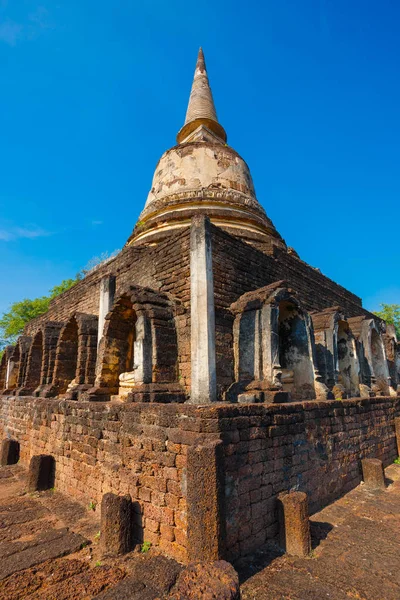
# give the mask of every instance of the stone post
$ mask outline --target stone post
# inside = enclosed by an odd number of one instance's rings
[[[151,325],[149,319],[144,315],[139,314],[136,321],[135,330],[134,352],[135,382],[140,383],[152,383],[152,338]]]
[[[374,490],[382,490],[386,489],[385,477],[384,472],[382,461],[378,459],[371,458],[367,459],[362,459],[362,466],[363,478],[365,486],[369,489]]]
[[[115,556],[129,552],[131,548],[131,541],[132,521],[131,517],[132,509],[131,497],[129,495],[123,496],[118,496],[112,493],[107,493],[103,495],[101,506],[101,515],[100,538],[102,554],[105,556]]]
[[[28,492],[32,492],[46,490],[51,488],[54,486],[55,468],[55,461],[53,456],[41,454],[43,455],[34,455],[31,459],[28,474]]]
[[[204,561],[211,562],[224,558],[225,540],[224,481],[223,460],[223,444],[220,440],[209,444],[189,447],[187,458],[187,547],[188,561]]]
[[[12,382],[13,377],[14,375],[15,363],[10,357],[7,362],[7,366],[5,384],[5,389],[9,389]]]
[[[190,275],[191,297],[191,394],[190,403],[203,404],[216,401],[217,397],[216,388],[215,321],[212,257],[210,222],[208,218],[203,216],[197,216],[192,218],[190,245]]]
[[[0,466],[4,466],[11,465],[18,463],[19,459],[19,454],[20,446],[18,441],[6,438],[2,442],[1,449],[0,462]]]
[[[267,304],[262,307],[261,319],[262,339],[262,378],[267,381],[272,385],[276,384],[276,373],[280,371],[279,356],[279,335],[278,331],[279,309],[277,306],[273,306]]]
[[[289,555],[300,557],[305,557],[309,555],[311,550],[311,543],[307,494],[303,492],[289,492],[278,495],[279,509],[280,543]]]
[[[101,279],[100,284],[99,314],[98,321],[98,346],[103,335],[104,324],[106,315],[111,309],[113,305],[116,287],[116,277],[112,275],[109,275]]]
[[[395,433],[397,444],[398,456],[400,456],[400,417],[395,417]]]

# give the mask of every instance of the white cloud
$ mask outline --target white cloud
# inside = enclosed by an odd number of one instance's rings
[[[5,242],[18,240],[19,239],[35,239],[41,237],[45,237],[52,234],[40,228],[35,226],[30,227],[14,227],[6,229],[0,229],[0,241],[5,241]]]

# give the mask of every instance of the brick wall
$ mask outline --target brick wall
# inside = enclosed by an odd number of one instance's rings
[[[126,247],[114,258],[105,264],[100,266],[70,289],[54,299],[51,303],[49,311],[43,315],[31,321],[26,327],[26,335],[33,335],[45,321],[66,321],[75,312],[98,315],[99,305],[99,289],[100,281],[105,275],[112,274],[116,276],[116,297],[126,286],[133,285],[148,287],[156,290],[171,294],[187,305],[190,299],[189,276],[189,227],[171,235],[168,241],[153,247]]]
[[[28,468],[31,456],[38,454],[52,454],[56,462],[55,488],[87,505],[94,501],[99,507],[103,493],[130,494],[137,509],[135,530],[138,538],[159,546],[167,554],[185,563],[186,557],[186,461],[188,447],[201,438],[195,407],[174,405],[140,404],[83,403],[31,398],[0,397],[0,439],[10,436],[20,442],[20,463]]]
[[[219,421],[225,446],[225,473],[228,559],[233,560],[254,551],[268,539],[272,538],[279,532],[275,508],[276,498],[280,492],[293,489],[308,492],[311,512],[315,512],[361,482],[361,458],[372,457],[381,459],[386,467],[397,457],[394,420],[400,410],[400,399],[375,398],[366,400],[355,399],[342,401],[311,402],[266,406],[258,405],[228,408],[219,412]]]
[[[285,490],[298,489],[308,492],[311,510],[315,511],[361,482],[360,460],[365,457],[378,457],[387,465],[397,456],[394,417],[400,415],[400,399],[381,398],[271,405],[214,405],[198,407],[187,405],[84,403],[26,398],[0,397],[0,435],[16,438],[21,443],[21,463],[27,467],[32,454],[51,453],[56,459],[56,488],[88,504],[93,500],[99,503],[104,492],[128,493],[138,502],[137,527],[143,527],[143,539],[159,546],[167,555],[186,561],[188,516],[209,523],[211,519],[221,519],[221,514],[212,514],[207,506],[203,516],[198,505],[194,511],[186,511],[186,484],[204,476],[197,467],[195,473],[188,471],[187,457],[192,448],[222,440],[222,483],[225,493],[222,512],[226,527],[226,557],[232,561],[251,552],[278,533],[275,509],[276,495]]]
[[[217,364],[217,380],[220,394],[234,381],[233,367],[234,363],[233,350],[232,316],[228,310],[230,305],[246,292],[252,291],[280,280],[285,280],[297,292],[299,299],[308,311],[319,311],[332,306],[341,306],[349,317],[368,313],[362,306],[359,298],[293,255],[275,248],[274,256],[267,255],[222,230],[212,225],[213,268],[216,311],[216,342]]]
[[[216,226],[212,226],[213,238],[213,259],[216,302],[220,307],[227,307],[244,293],[270,284],[279,280],[286,280],[298,294],[301,301],[309,311],[315,310],[319,311],[331,306],[339,305],[344,309],[348,316],[356,316],[366,311],[361,307],[361,299],[333,281],[295,256],[276,248],[273,256],[267,255],[225,232]]]
[[[349,317],[368,312],[362,309],[360,299],[294,256],[275,248],[275,256],[267,255],[215,226],[211,226],[212,233],[214,283],[216,310],[216,349],[218,394],[222,400],[223,392],[234,382],[233,337],[232,329],[233,319],[227,308],[244,293],[284,279],[297,291],[300,299],[308,310],[318,310],[335,305],[341,305]],[[28,335],[34,334],[43,323],[49,320],[65,322],[77,311],[94,315],[98,314],[100,279],[109,274],[116,274],[116,296],[130,284],[148,287],[170,294],[182,302],[182,310],[177,312],[175,322],[177,333],[179,372],[179,382],[190,392],[190,267],[189,244],[190,230],[188,228],[171,234],[167,240],[155,246],[143,247],[126,247],[112,260],[98,268],[75,286],[52,301],[48,313],[30,322],[24,331]]]
[[[182,303],[180,310],[176,314],[175,323],[177,334],[179,373],[179,381],[189,392],[190,386],[190,271],[189,243],[190,230],[187,228],[171,235],[168,241],[153,247],[126,247],[116,257],[87,276],[80,282],[53,300],[47,313],[31,321],[25,328],[26,335],[34,335],[45,322],[50,320],[54,321],[65,322],[76,312],[98,315],[99,307],[99,295],[100,279],[109,274],[114,274],[116,278],[116,298],[129,284],[147,287],[169,294]]]

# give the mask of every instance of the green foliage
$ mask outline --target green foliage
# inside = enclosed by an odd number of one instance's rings
[[[51,289],[48,296],[44,296],[34,299],[25,299],[11,304],[9,310],[0,317],[0,348],[4,348],[5,345],[15,342],[18,336],[21,335],[26,324],[33,319],[45,313],[49,308],[50,301],[57,296],[70,288],[74,285],[83,277],[79,273],[75,279],[67,279]]]
[[[10,306],[10,310],[2,315],[0,319],[0,327],[2,331],[2,337],[7,340],[14,340],[17,336],[21,334],[26,323],[47,311],[49,306],[50,298],[45,296],[33,300],[27,299],[14,303]]]
[[[64,292],[68,290],[79,281],[83,278],[82,273],[78,273],[74,279],[67,279],[62,281],[59,285],[55,286],[50,290],[49,295],[50,300],[53,299]]]
[[[400,465],[400,457],[399,457],[395,459],[394,462],[395,464]]]
[[[146,553],[150,550],[152,543],[148,541],[144,541],[141,547],[141,553]]]
[[[94,269],[114,258],[119,253],[119,249],[111,253],[106,252],[97,257],[92,258],[84,268],[72,279],[65,279],[58,285],[49,290],[49,294],[35,299],[24,299],[10,305],[9,310],[0,316],[0,360],[4,351],[6,345],[15,343],[16,339],[22,334],[26,324],[33,319],[45,313],[49,308],[50,303],[53,299],[69,289]]]
[[[89,510],[95,511],[96,509],[97,504],[96,502],[92,500],[92,502],[91,500],[88,506]]]
[[[397,336],[400,341],[400,304],[387,304],[383,303],[379,305],[382,307],[382,310],[375,312],[376,315],[386,321],[386,322],[395,326]]]

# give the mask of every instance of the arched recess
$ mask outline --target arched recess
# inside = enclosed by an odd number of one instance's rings
[[[120,400],[126,400],[134,394],[136,401],[168,402],[173,401],[183,402],[186,396],[177,380],[177,340],[171,299],[167,295],[139,286],[131,286],[115,300],[112,310],[106,315],[103,333],[98,348],[95,385],[83,397],[84,399],[109,400],[111,396],[118,395]]]
[[[360,389],[362,397],[367,397],[373,393],[382,395],[395,394],[394,390],[390,386],[390,376],[384,344],[381,333],[382,322],[371,318],[367,315],[361,315],[348,320],[353,333],[356,337],[358,358],[361,366]]]
[[[226,399],[232,401],[276,401],[288,399],[288,394],[293,399],[312,399],[326,395],[326,387],[320,381],[319,373],[315,366],[315,347],[313,330],[310,317],[301,305],[293,292],[284,280],[245,294],[229,307],[235,316],[233,329],[234,339],[235,375],[236,381],[227,392]],[[282,391],[287,392],[286,396],[277,396]]]
[[[25,364],[26,366],[27,356],[23,357],[22,355],[20,343],[17,343],[13,351],[9,356],[7,361],[6,378],[5,383],[7,391],[14,391],[19,385],[19,374],[22,364],[23,358],[25,358]]]
[[[14,346],[8,345],[4,350],[2,357],[0,361],[0,393],[8,391],[15,387],[17,381],[18,365],[16,361],[11,358],[15,350]]]
[[[397,390],[400,383],[400,344],[397,337],[395,327],[390,324],[386,324],[386,330],[383,335],[383,337],[390,378],[393,391]]]
[[[359,396],[359,366],[357,356],[355,341],[350,329],[348,322],[344,320],[338,320],[336,328],[337,366],[337,382],[342,388],[347,397],[354,397]]]
[[[61,330],[58,342],[55,363],[54,375],[53,379],[52,390],[54,394],[62,394],[66,392],[70,384],[75,380],[78,360],[78,324],[74,315]]]
[[[74,313],[62,327],[56,337],[53,338],[54,367],[46,380],[48,385],[42,385],[38,391],[45,397],[53,397],[59,395],[64,395],[69,399],[78,399],[81,393],[89,389],[94,384],[97,349],[97,326],[98,320],[97,316],[81,313]]]
[[[375,392],[381,392],[385,394],[389,394],[389,375],[384,346],[382,338],[376,327],[372,327],[370,334],[370,352],[372,367],[372,387]]]
[[[400,391],[400,344],[399,342],[396,346],[395,356],[394,365],[396,376],[397,390],[398,394]]]
[[[314,383],[315,375],[312,360],[312,352],[310,346],[310,339],[305,318],[304,313],[293,301],[288,300],[284,300],[279,303],[278,334],[279,332],[279,361],[282,373],[281,378],[283,388],[290,392],[293,399],[311,398],[315,397]]]
[[[357,356],[355,340],[343,311],[337,305],[311,314],[314,327],[317,365],[323,381],[336,398],[344,398],[354,396],[359,396],[359,365]]]
[[[6,353],[4,352],[0,361],[0,392],[2,392],[6,387],[5,383],[6,383],[7,366],[8,362],[8,357],[6,357]]]
[[[28,361],[29,352],[32,342],[32,338],[29,336],[20,336],[17,341],[15,352],[16,354],[18,351],[18,359],[17,382],[16,387],[21,388],[24,384],[26,376]],[[13,358],[15,360],[13,355],[12,359]]]
[[[108,394],[113,395],[118,394],[119,388],[119,378],[122,373],[131,372],[134,367],[134,353],[135,325],[137,321],[137,315],[133,307],[132,300],[125,294],[115,303],[113,309],[107,316],[102,337],[99,346],[95,385],[100,388],[106,388]]]
[[[39,330],[33,338],[28,354],[26,372],[22,388],[17,391],[17,394],[22,396],[34,394],[35,389],[41,384],[41,378],[43,355],[43,344],[44,338],[42,330]]]

